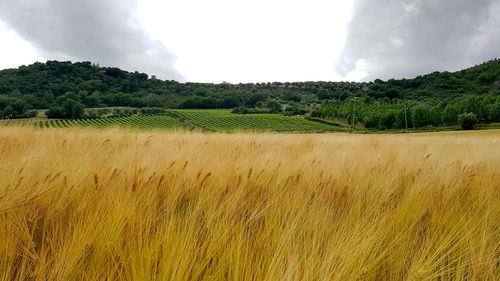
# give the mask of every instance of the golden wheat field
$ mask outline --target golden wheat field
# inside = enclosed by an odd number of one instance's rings
[[[500,280],[500,131],[406,135],[290,134],[215,134],[130,131],[121,130],[1,128],[0,133],[0,280]]]

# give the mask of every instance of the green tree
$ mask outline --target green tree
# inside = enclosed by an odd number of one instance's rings
[[[379,125],[380,117],[377,115],[368,115],[370,116],[366,116],[363,120],[364,126],[367,128],[377,128]],[[349,120],[352,122],[352,116]]]
[[[498,102],[487,106],[488,116],[488,120],[492,122],[500,122],[500,101]]]
[[[455,104],[449,103],[444,109],[442,113],[442,123],[447,124],[455,124],[457,121],[457,116],[458,116],[460,112],[458,108]]]
[[[45,112],[45,114],[47,117],[48,118],[63,118],[63,109],[60,107],[51,107],[50,109]]]
[[[395,115],[393,112],[389,112],[380,116],[379,123],[378,125],[379,129],[391,129],[395,127],[396,116]]]
[[[12,106],[11,105],[7,105],[3,110],[4,111],[0,111],[0,117],[5,118],[12,118],[16,117],[16,112]]]
[[[429,111],[429,124],[431,124],[435,126],[438,126],[442,124],[441,115],[442,117],[442,109],[438,106],[433,106]]]
[[[418,127],[423,127],[430,124],[429,119],[429,115],[430,115],[428,107],[421,104],[415,107],[412,111],[412,122],[415,127],[420,128]]]
[[[458,121],[460,124],[463,130],[472,130],[477,123],[477,118],[476,114],[472,113],[466,113],[464,114],[460,114],[458,117]]]
[[[279,101],[275,99],[271,99],[266,102],[266,107],[270,109],[271,113],[279,113],[281,111],[281,107]]]
[[[76,119],[83,118],[85,114],[84,107],[82,104],[74,100],[70,99],[67,100],[62,103],[63,117],[65,118],[72,119]]]

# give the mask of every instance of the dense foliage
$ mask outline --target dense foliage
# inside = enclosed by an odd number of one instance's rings
[[[353,92],[351,97],[346,99],[333,99],[323,102],[322,106],[315,108],[312,112],[312,117],[329,118],[345,118],[351,123],[361,122],[367,128],[385,129],[418,128],[429,126],[435,126],[450,125],[459,123],[458,116],[464,113],[474,113],[480,122],[500,122],[500,60],[493,60],[486,63],[454,73],[444,72],[438,72],[408,80],[409,79],[383,81],[379,80],[367,84],[361,91]]]
[[[314,117],[327,118],[346,118],[351,124],[353,119],[357,122],[363,123],[365,127],[369,128],[384,129],[392,129],[415,128],[420,128],[428,126],[437,126],[458,124],[458,115],[465,113],[474,113],[480,121],[484,123],[493,122],[500,122],[500,94],[496,90],[484,95],[471,95],[445,99],[433,98],[429,98],[421,100],[403,99],[396,99],[390,100],[386,98],[378,100],[370,97],[364,96],[354,99],[350,99],[343,101],[331,101],[316,109],[310,114]]]
[[[284,83],[279,82],[238,84],[184,83],[173,81],[163,81],[139,72],[128,72],[112,67],[103,67],[87,62],[65,62],[51,61],[0,71],[0,118],[32,117],[32,109],[49,109],[47,116],[57,118],[75,118],[100,116],[95,112],[82,109],[87,108],[120,107],[143,108],[171,108],[194,109],[234,108],[234,113],[283,113],[289,115],[302,115],[308,113],[317,118],[342,118],[359,122],[369,128],[394,128],[434,126],[452,124],[458,124],[458,114],[471,112],[477,115],[479,122],[500,122],[500,60],[494,60],[457,72],[436,72],[411,79],[392,80],[386,81],[377,80],[367,83],[341,82],[306,82]]]
[[[473,113],[464,113],[466,114],[462,114],[458,115],[458,120],[463,130],[472,130],[476,124],[477,122],[477,116]]]
[[[37,63],[27,66],[22,66],[16,69],[9,69],[0,71],[0,108],[2,112],[7,109],[10,117],[21,117],[27,111],[31,109],[46,109],[54,107],[62,107],[65,101],[72,100],[77,102],[88,108],[117,106],[138,108],[143,107],[182,108],[186,109],[233,108],[240,106],[252,108],[262,104],[266,104],[268,100],[276,99],[283,103],[295,104],[317,102],[322,99],[348,97],[350,92],[359,90],[365,84],[341,82],[260,83],[252,84],[240,84],[182,83],[174,81],[163,81],[139,72],[129,72],[110,67],[100,67],[89,62],[79,62],[75,63],[67,62],[49,61],[45,63]]]

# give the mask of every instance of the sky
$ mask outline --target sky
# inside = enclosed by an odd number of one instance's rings
[[[162,79],[196,82],[214,82],[333,81],[367,81],[375,79],[409,78],[435,71],[455,71],[500,56],[500,0],[262,0],[14,0],[0,0],[0,69],[11,68],[37,61],[56,60],[91,61],[104,66],[116,66],[127,70],[144,72]]]

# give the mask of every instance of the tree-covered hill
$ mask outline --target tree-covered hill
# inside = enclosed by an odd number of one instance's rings
[[[403,104],[411,109],[421,107],[431,108],[439,105],[441,111],[430,124],[444,124],[442,111],[453,101],[472,99],[472,103],[496,104],[500,90],[500,60],[496,59],[458,72],[436,72],[411,79],[405,79],[384,81],[378,80],[367,83],[341,82],[299,82],[287,83],[275,82],[238,84],[182,83],[174,81],[163,81],[139,72],[129,72],[113,67],[101,67],[90,62],[66,62],[50,61],[0,71],[0,115],[5,118],[26,117],[31,109],[70,108],[76,105],[87,108],[121,106],[140,108],[149,107],[178,108],[236,108],[235,112],[244,113],[275,113],[298,114],[311,113],[315,116],[325,118],[350,118],[355,106],[357,110],[356,120],[380,128],[380,116],[388,113],[397,115]],[[456,114],[469,108],[456,108],[447,120],[456,120]],[[485,112],[480,119],[487,121],[488,109],[481,109]],[[388,123],[387,128],[396,127],[390,116]]]
[[[277,98],[281,100],[298,102],[303,100],[311,102],[329,97],[329,93],[338,93],[334,96],[347,97],[350,92],[360,90],[363,84],[326,82],[274,83],[239,84],[181,83],[174,81],[163,81],[143,73],[123,71],[117,68],[103,67],[87,62],[79,62],[75,63],[67,62],[49,61],[45,63],[37,63],[27,66],[0,71],[0,106],[14,102],[20,104],[24,102],[27,108],[41,109],[62,104],[66,99],[72,99],[80,102],[87,107],[118,106],[146,107],[187,108],[233,108],[239,106],[253,107],[260,101],[264,101],[271,98]]]
[[[435,72],[427,75],[419,76],[413,79],[390,80],[386,82],[380,80],[376,80],[370,84],[368,96],[383,97],[413,99],[425,97],[446,98],[452,98],[464,95],[473,95],[484,94],[489,92],[496,87],[498,89],[498,84],[500,81],[500,60],[496,59],[467,69],[452,73],[448,72]]]

